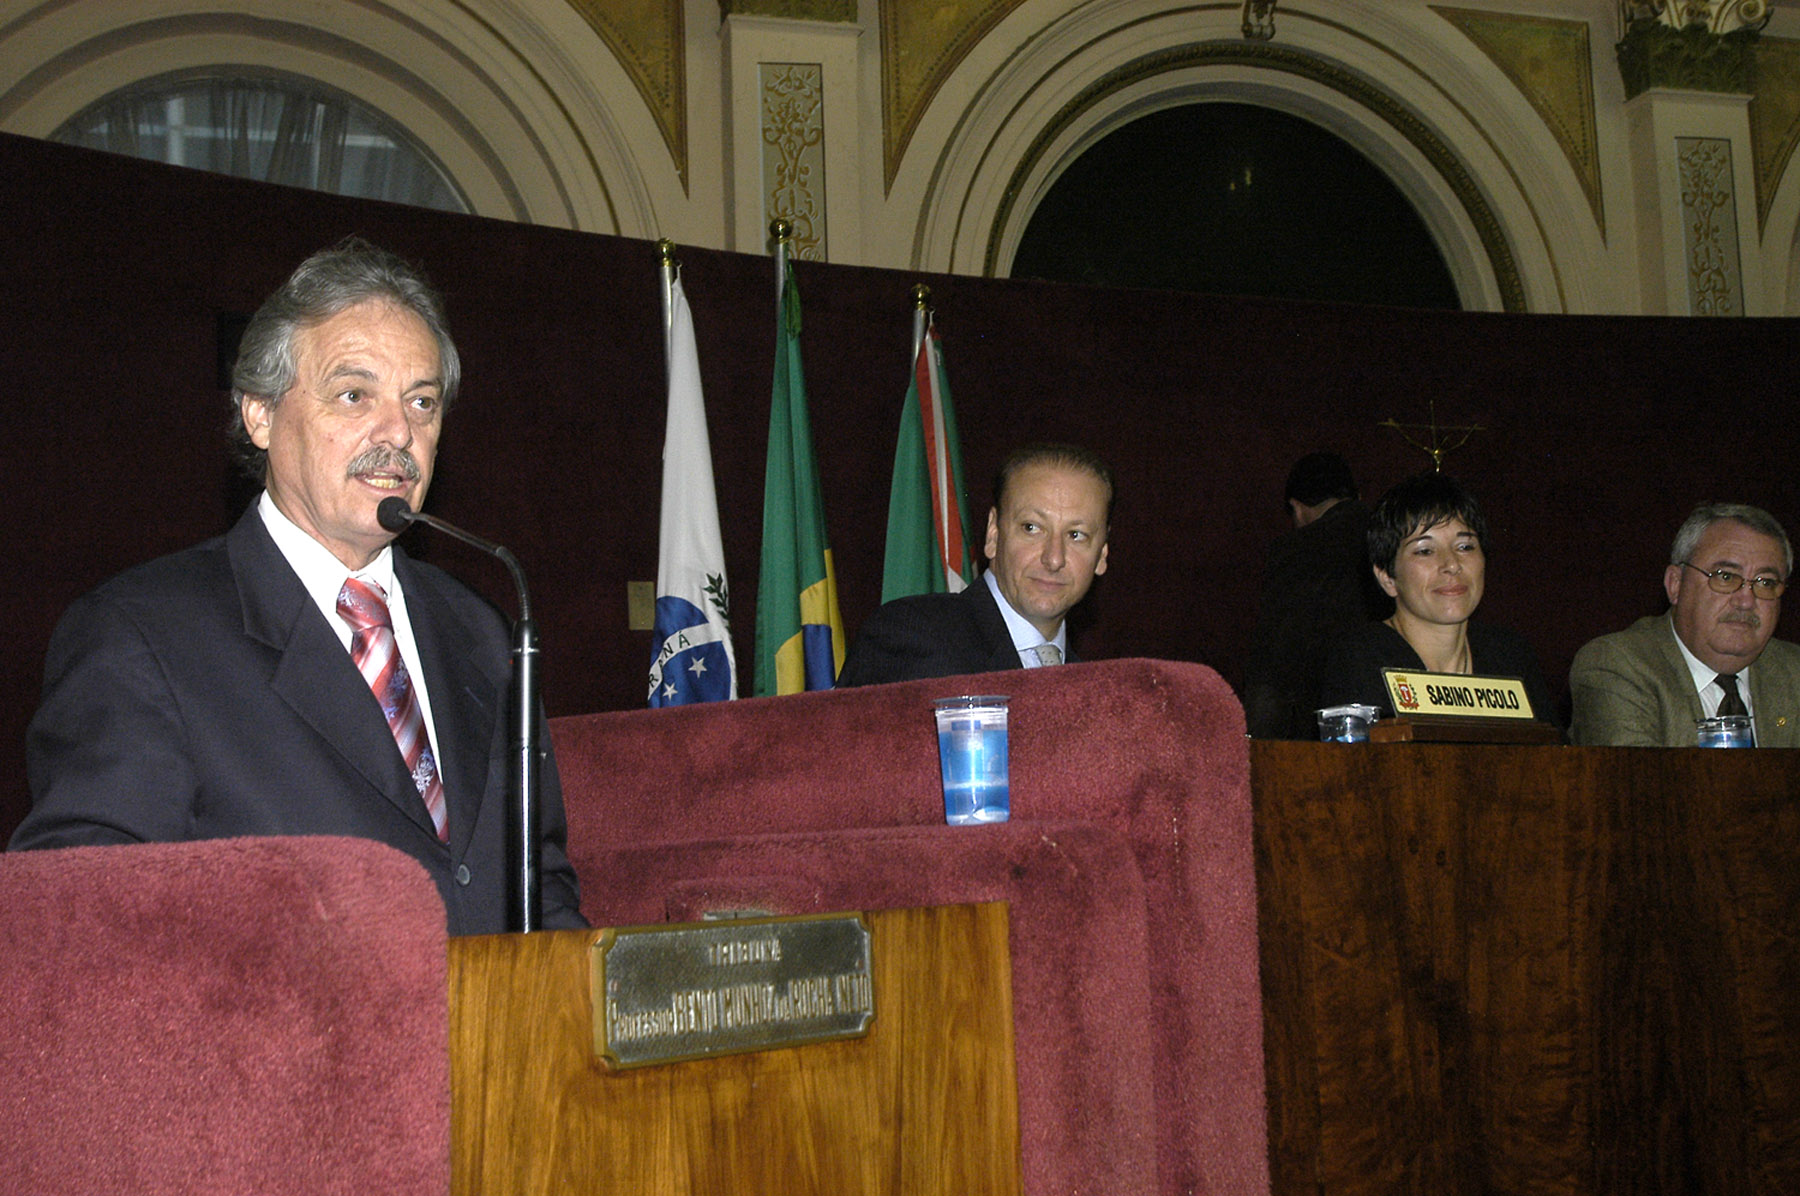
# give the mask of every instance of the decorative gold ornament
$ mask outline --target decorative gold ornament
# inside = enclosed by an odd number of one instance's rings
[[[1675,30],[1694,30],[1721,35],[1744,29],[1759,30],[1769,22],[1771,16],[1769,0],[1619,0],[1620,28],[1627,30],[1639,23],[1654,22]]]
[[[1431,456],[1434,472],[1442,472],[1443,459],[1449,453],[1463,446],[1473,433],[1486,430],[1483,426],[1475,425],[1440,427],[1436,421],[1434,399],[1428,402],[1429,420],[1427,424],[1403,424],[1391,418],[1380,422],[1378,426],[1394,429],[1409,444]],[[1428,441],[1417,438],[1414,432],[1422,432],[1428,434]]]
[[[1243,7],[1242,33],[1246,39],[1256,41],[1271,41],[1275,33],[1274,15],[1278,0],[1245,0]]]

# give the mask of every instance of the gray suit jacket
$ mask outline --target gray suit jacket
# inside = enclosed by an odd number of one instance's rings
[[[488,603],[443,572],[394,552],[432,704],[438,758],[446,792],[449,844],[439,843],[378,703],[325,618],[279,551],[254,505],[226,536],[126,571],[75,602],[59,623],[48,650],[43,700],[27,734],[27,766],[34,806],[13,837],[13,848],[206,839],[248,835],[349,835],[386,843],[417,858],[438,885],[451,934],[505,931],[510,645],[504,622]],[[580,926],[575,879],[564,852],[565,824],[555,762],[547,758],[542,777],[542,924],[548,928]]]
[[[1593,639],[1574,656],[1570,679],[1573,707],[1571,738],[1577,745],[1694,747],[1696,722],[1705,715],[1690,672],[1675,642],[1668,615],[1642,618],[1625,630]],[[1750,689],[1758,747],[1800,747],[1800,645],[1772,638],[1751,668]]]

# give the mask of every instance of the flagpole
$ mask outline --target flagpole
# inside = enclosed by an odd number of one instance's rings
[[[673,327],[673,287],[678,270],[674,243],[669,238],[658,239],[657,245],[660,267],[662,309],[666,349]],[[665,375],[668,379],[670,367],[669,354],[665,351]]]
[[[916,362],[920,348],[931,313],[930,299],[931,291],[927,285],[920,283],[913,286],[911,293],[913,302],[912,347],[911,361]]]
[[[792,225],[786,218],[776,218],[769,226],[770,233],[774,241],[775,276],[778,306],[785,285],[790,242],[792,235]]]
[[[647,699],[651,707],[735,698],[737,672],[729,625],[729,595],[695,334],[674,243],[666,238],[657,241],[665,332],[665,371],[668,391],[667,416],[662,455],[662,484],[653,644]]]

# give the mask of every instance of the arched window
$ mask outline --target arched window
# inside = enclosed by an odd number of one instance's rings
[[[344,93],[310,78],[276,72],[215,69],[158,76],[115,91],[69,119],[53,133],[51,140],[250,179],[455,212],[472,210],[459,189],[422,145],[391,118]]]
[[[1054,182],[1030,218],[1012,263],[1012,276],[1281,298],[1455,309],[1461,306],[1449,270],[1423,221],[1394,184],[1355,149],[1323,128],[1273,109],[1235,103],[1199,103],[1164,109],[1122,126],[1095,143]]]

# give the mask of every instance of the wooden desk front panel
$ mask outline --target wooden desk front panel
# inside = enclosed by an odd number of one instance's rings
[[[1007,909],[989,904],[869,912],[876,1018],[863,1038],[609,1073],[593,1056],[588,951],[598,932],[570,931],[451,939],[452,1189],[457,1196],[521,1196],[552,1193],[644,1196],[1017,1196],[1021,1185]]]
[[[1272,1171],[1276,1193],[1768,1194],[1800,1193],[1800,752],[1269,743],[1252,745]]]

